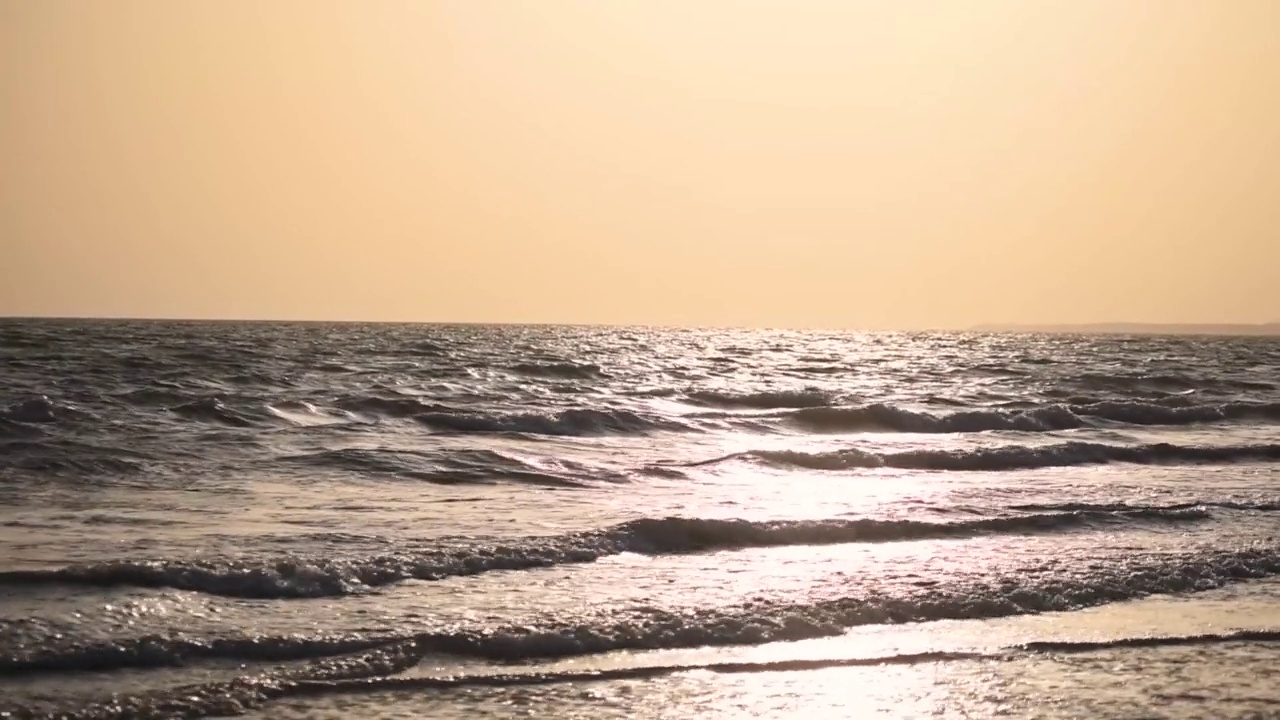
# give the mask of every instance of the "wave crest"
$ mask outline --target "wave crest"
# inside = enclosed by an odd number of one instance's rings
[[[1031,409],[1009,410],[996,409],[968,410],[949,413],[932,413],[882,404],[853,407],[807,407],[785,415],[782,419],[805,430],[820,432],[968,433],[990,431],[1050,432],[1096,426],[1099,421],[1138,425],[1185,425],[1236,420],[1280,420],[1280,403],[1229,403],[1214,405],[1183,405],[1125,401],[1102,401],[1085,404],[1048,405]]]
[[[752,409],[817,408],[832,405],[832,394],[813,388],[807,388],[800,390],[769,391],[750,393],[736,393],[708,390],[690,391],[686,397],[691,402],[701,405],[731,409]]]
[[[963,433],[999,430],[1039,432],[1080,428],[1085,423],[1066,407],[1057,405],[1021,411],[974,410],[943,414],[914,411],[883,404],[875,404],[861,407],[824,407],[803,409],[789,415],[786,419],[804,429],[821,432],[879,431],[911,433]]]
[[[493,433],[504,432],[559,436],[624,435],[641,435],[656,431],[689,431],[691,427],[672,420],[642,416],[631,411],[619,410],[571,409],[549,414],[529,413],[432,412],[416,415],[415,419],[422,424],[437,430],[467,433]]]
[[[204,398],[168,408],[169,412],[189,420],[224,425],[232,427],[245,428],[255,424],[251,418],[226,406],[219,398]]]
[[[445,676],[404,672],[420,664],[428,654],[442,648],[470,648],[466,641],[476,639],[457,633],[428,633],[399,637],[305,638],[257,637],[204,641],[176,638],[147,638],[73,648],[63,654],[47,653],[45,659],[53,670],[107,669],[180,664],[189,657],[268,659],[311,658],[311,663],[298,667],[276,667],[222,682],[209,682],[135,695],[114,695],[106,701],[76,708],[63,707],[46,713],[27,708],[17,709],[20,717],[92,718],[119,717],[126,707],[129,717],[183,716],[192,718],[242,713],[275,700],[291,697],[386,691],[441,691],[480,687],[506,687],[648,679],[693,671],[723,674],[808,671],[830,668],[1013,659],[1030,654],[1078,654],[1121,648],[1179,647],[1235,643],[1280,643],[1280,632],[1269,630],[1240,630],[1232,632],[1189,636],[1126,637],[1094,642],[1035,642],[985,651],[928,651],[877,656],[794,658],[769,661],[730,661],[627,666],[607,668],[464,673]],[[739,644],[765,642],[767,619],[738,636]],[[799,634],[836,634],[840,628],[824,628],[808,633],[804,621],[794,617],[787,625]],[[698,633],[666,636],[680,648]],[[491,645],[514,638],[515,634],[488,638]],[[658,643],[643,645],[644,650],[669,646]],[[0,669],[10,665],[12,658],[0,658]],[[567,645],[564,650],[587,649],[585,645]],[[118,663],[96,663],[106,658],[119,659]],[[18,673],[36,669],[18,664]],[[88,657],[88,666],[77,662]]]
[[[796,545],[820,545],[970,537],[991,534],[1024,534],[1062,532],[1102,524],[1195,522],[1211,517],[1203,508],[1171,509],[1148,507],[1119,510],[1027,514],[945,523],[905,520],[866,519],[756,522],[744,520],[674,517],[637,519],[610,528],[542,538],[528,538],[511,543],[347,559],[324,557],[287,557],[272,561],[116,561],[46,570],[0,572],[0,584],[21,585],[48,584],[161,587],[247,598],[300,598],[348,595],[409,579],[431,580],[503,570],[522,570],[559,565],[587,563],[626,552],[654,555],[666,555]]]
[[[431,453],[400,450],[361,448],[341,448],[279,458],[285,462],[370,476],[385,476],[424,481],[440,485],[485,484],[503,481],[557,487],[585,487],[590,479],[622,483],[626,478],[615,472],[560,463],[561,472],[551,471],[495,451],[480,449],[460,449]]]

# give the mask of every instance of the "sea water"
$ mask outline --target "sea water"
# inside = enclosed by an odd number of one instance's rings
[[[1280,340],[1261,338],[692,330],[645,328],[1,320],[0,325],[0,717],[142,718],[250,715],[263,718],[536,717],[1280,717]]]

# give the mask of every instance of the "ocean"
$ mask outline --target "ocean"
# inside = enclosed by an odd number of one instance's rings
[[[1280,718],[1280,339],[955,333],[876,333],[585,327],[34,320],[0,319],[0,718],[488,718],[989,717],[1024,718]]]

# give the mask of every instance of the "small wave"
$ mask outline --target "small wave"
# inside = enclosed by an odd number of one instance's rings
[[[673,397],[680,394],[678,390],[668,387],[648,387],[644,388],[627,389],[622,391],[623,395],[634,397],[659,398],[664,398]]]
[[[1228,403],[1217,405],[1190,405],[1175,407],[1152,403],[1111,401],[1071,406],[1071,411],[1077,415],[1100,418],[1121,423],[1141,425],[1182,425],[1247,419],[1280,420],[1280,403]]]
[[[1155,506],[1133,505],[1122,503],[1037,503],[1013,505],[1010,509],[1019,511],[1050,512],[1122,512],[1140,509],[1185,510],[1196,508],[1218,508],[1231,510],[1261,512],[1273,512],[1280,511],[1280,502],[1211,501],[1196,501]]]
[[[1116,649],[1188,646],[1244,642],[1280,642],[1280,630],[1241,630],[1227,633],[1213,633],[1185,636],[1165,636],[1131,637],[1100,641],[1046,641],[1025,643],[1016,647],[1016,649],[1032,652],[1066,654],[1094,652]]]
[[[57,476],[80,478],[102,475],[122,475],[138,473],[144,469],[143,462],[149,459],[145,454],[113,447],[102,447],[91,444],[64,440],[50,441],[28,436],[20,439],[10,439],[0,446],[0,470],[13,470]]]
[[[1272,382],[1231,379],[1225,381],[1225,384],[1235,389],[1250,391],[1269,391],[1277,389],[1277,385]]]
[[[706,390],[694,391],[687,393],[687,399],[695,404],[732,409],[752,409],[815,408],[829,406],[832,402],[831,394],[819,390],[810,388],[801,390],[775,391],[748,393],[737,393]]]
[[[272,561],[212,560],[208,561],[118,561],[66,567],[62,569],[0,572],[0,584],[164,587],[232,597],[261,598],[300,598],[348,595],[409,579],[426,580],[590,562],[621,553],[665,555],[796,545],[820,545],[970,537],[989,534],[1021,534],[1061,532],[1097,524],[1194,522],[1210,518],[1208,511],[1196,508],[1172,510],[1147,508],[1118,511],[1083,511],[1012,516],[948,523],[872,519],[762,522],[674,517],[637,519],[607,529],[515,541],[510,543],[346,559],[294,556]]]
[[[339,409],[355,413],[393,418],[412,418],[425,412],[447,412],[453,408],[433,403],[426,403],[414,397],[348,396],[338,400],[335,404]]]
[[[781,418],[806,430],[818,432],[856,432],[963,433],[994,431],[1046,432],[1075,429],[1095,424],[1098,420],[1137,425],[1185,425],[1236,420],[1280,420],[1280,403],[1229,403],[1214,405],[1199,405],[1164,402],[1103,401],[1084,404],[1052,405],[1020,410],[970,410],[938,414],[881,404],[856,407],[807,407],[785,415]]]
[[[592,682],[652,678],[694,671],[723,674],[806,671],[842,667],[868,667],[982,660],[1009,660],[1023,653],[1073,654],[1124,648],[1166,647],[1246,642],[1280,642],[1280,631],[1259,630],[1189,636],[1127,638],[1096,642],[1034,642],[992,651],[928,651],[869,657],[837,657],[767,661],[721,662],[636,666],[580,671],[529,672],[508,674],[484,674],[441,677],[428,676],[361,678],[327,682],[306,683],[309,690],[324,692],[342,692],[405,689],[444,689],[479,686],[498,687]]]
[[[584,487],[587,479],[548,472],[511,457],[490,450],[455,450],[439,453],[424,453],[384,449],[344,448],[283,457],[281,461],[374,476],[388,476],[418,480],[445,485],[468,484],[485,484],[502,481],[559,487]],[[598,479],[618,480],[615,475]]]
[[[439,430],[468,433],[484,433],[507,432],[561,436],[617,435],[639,435],[657,431],[688,431],[689,426],[670,420],[642,416],[629,411],[617,410],[571,409],[551,414],[524,413],[500,414],[457,412],[453,413],[431,412],[417,415],[414,419],[427,426]]]
[[[674,517],[629,521],[609,533],[617,538],[628,538],[622,545],[625,551],[655,554],[668,554],[789,545],[818,545],[964,537],[986,534],[1049,532],[1086,526],[1096,523],[1135,522],[1180,523],[1209,519],[1209,512],[1199,508],[1167,510],[1158,508],[1132,508],[1112,511],[1078,511],[1010,516],[946,523],[906,520],[876,520],[872,519],[762,522]]]
[[[1085,388],[1142,395],[1195,390],[1214,383],[1202,378],[1177,374],[1119,374],[1090,372],[1082,374],[1072,379]]]
[[[1022,411],[974,410],[943,414],[914,411],[883,404],[876,404],[860,407],[819,407],[802,409],[788,415],[784,419],[806,430],[822,432],[848,432],[961,433],[1001,430],[1040,432],[1080,428],[1085,423],[1066,407],[1057,405]]]
[[[181,404],[188,398],[185,394],[175,389],[168,388],[160,382],[153,382],[147,386],[128,389],[112,394],[112,399],[131,405],[147,408],[166,408]]]
[[[428,340],[424,340],[408,344],[405,348],[409,354],[420,355],[431,357],[440,357],[448,354],[448,348],[439,343]]]
[[[272,415],[294,426],[305,427],[326,426],[350,423],[353,419],[351,415],[343,413],[340,417],[330,414],[310,403],[302,401],[280,401],[265,406],[267,411]]]
[[[11,654],[0,656],[0,676],[184,666],[196,661],[221,660],[264,662],[311,660],[316,668],[337,667],[330,659],[342,657],[341,665],[351,666],[374,661],[375,665],[353,673],[360,678],[409,668],[434,648],[447,647],[457,642],[455,638],[439,633],[422,633],[413,635],[257,636],[214,638],[199,638],[176,636],[148,636],[103,642],[64,643],[61,647],[23,648]],[[722,673],[795,670],[832,665],[865,666],[937,662],[983,656],[961,653],[935,651],[875,657],[749,662],[708,663],[692,665],[650,666],[588,671],[584,673],[523,673],[512,675],[488,674],[449,679],[419,677],[405,680],[455,684],[536,684],[617,677],[645,677],[699,669]],[[306,668],[289,673],[297,678],[324,681]],[[335,680],[333,671],[319,673]]]
[[[1088,389],[1122,393],[1127,395],[1153,398],[1172,394],[1209,393],[1228,391],[1268,391],[1276,389],[1276,385],[1271,382],[1226,376],[1198,376],[1185,374],[1115,375],[1092,373],[1086,373],[1075,379],[1081,386]]]
[[[533,671],[502,674],[491,673],[445,676],[409,676],[354,678],[330,681],[299,680],[296,686],[311,695],[333,693],[363,692],[397,690],[443,690],[479,687],[507,687],[649,679],[690,672],[703,672],[721,674],[795,672],[844,667],[869,667],[950,662],[967,660],[1000,659],[1000,655],[972,652],[944,651],[927,651],[883,656],[838,658],[794,659],[773,661],[700,663],[636,666],[577,671],[569,670],[542,672]]]
[[[1232,583],[1280,574],[1280,556],[1270,546],[1197,555],[1148,556],[1106,566],[1046,576],[1013,575],[988,582],[963,583],[901,595],[869,594],[803,603],[761,603],[729,608],[703,609],[693,612],[647,612],[641,617],[602,623],[554,628],[513,628],[505,632],[455,633],[420,639],[443,652],[505,661],[574,656],[619,650],[753,644],[836,636],[855,626],[958,619],[992,618],[1057,611],[1069,611],[1152,595],[1209,590]]]
[[[396,638],[349,636],[262,636],[206,639],[158,636],[146,636],[103,643],[69,644],[58,647],[56,642],[40,643],[38,647],[21,648],[11,654],[0,656],[0,676],[48,672],[113,670],[128,667],[158,667],[183,665],[195,660],[222,659],[248,661],[283,661],[321,658],[349,654],[381,647],[395,642]]]
[[[750,451],[690,464],[690,466],[703,466],[734,460],[756,461],[780,467],[830,471],[884,468],[947,471],[1002,471],[1115,463],[1146,464],[1222,464],[1252,461],[1280,460],[1280,445],[1214,446],[1182,446],[1163,443],[1129,446],[1082,442],[1068,442],[1041,446],[1006,446],[968,450],[920,450],[889,453],[878,453],[851,448],[834,452],[810,453],[795,451]]]
[[[1117,649],[1188,646],[1246,642],[1280,642],[1280,630],[1241,630],[1232,632],[1181,636],[1126,637],[1100,641],[1036,641],[989,651],[928,651],[881,656],[653,665],[581,671],[564,671],[398,678],[375,676],[412,667],[433,650],[455,650],[468,645],[466,634],[423,633],[399,636],[264,636],[205,639],[153,636],[0,657],[0,674],[13,675],[43,672],[87,671],[184,665],[194,660],[221,659],[257,661],[324,660],[348,655],[341,664],[350,667],[374,661],[373,667],[360,668],[351,673],[360,684],[345,687],[330,685],[333,690],[418,686],[434,687],[526,685],[652,677],[696,670],[724,673],[800,671],[830,667],[897,665],[988,659],[1007,659],[1021,653],[1048,654],[1077,654]],[[332,670],[339,663],[312,663],[328,680],[320,679],[309,668],[290,673],[303,682],[341,682]],[[686,647],[678,642],[649,649]],[[726,642],[713,644],[755,644],[748,640],[742,643]],[[498,657],[502,660],[531,658]]]
[[[407,638],[337,640],[269,637],[205,641],[165,638],[152,638],[74,649],[62,655],[50,654],[17,672],[96,670],[181,665],[194,658],[221,658],[257,660],[308,659],[312,662],[300,667],[275,667],[221,682],[209,682],[135,694],[114,694],[107,700],[73,706],[8,709],[5,716],[58,718],[62,720],[100,720],[105,718],[198,717],[238,715],[276,700],[292,697],[387,690],[441,690],[472,687],[505,687],[652,678],[687,671],[730,673],[803,671],[831,667],[901,665],[978,659],[989,656],[977,653],[931,651],[874,657],[794,659],[765,662],[728,662],[611,668],[598,670],[467,674],[447,676],[399,675],[419,664],[441,638],[426,634]],[[0,658],[1,669],[12,658]]]
[[[602,368],[598,365],[586,363],[557,362],[553,363],[519,363],[511,366],[511,370],[523,375],[534,377],[557,379],[574,379],[581,380],[601,378],[604,374]]]
[[[206,398],[167,408],[169,412],[189,420],[218,424],[234,427],[252,427],[255,423],[251,418],[226,406],[219,398]]]
[[[134,694],[114,694],[101,701],[67,707],[3,708],[4,715],[22,718],[57,718],[61,720],[98,720],[130,718],[192,718],[241,715],[272,700],[293,695],[313,695],[326,683],[337,689],[344,680],[390,676],[411,668],[422,659],[423,653],[418,644],[411,640],[399,642],[384,641],[358,654],[324,655],[301,667],[279,667],[221,682],[209,682]],[[157,638],[141,645],[149,655],[132,654],[126,646],[121,653],[111,646],[85,649],[91,653],[96,649],[124,660],[125,664],[115,667],[151,667],[182,662],[168,662],[167,652],[188,652],[200,647],[215,647],[226,642],[173,641]],[[235,644],[289,647],[291,640],[275,638],[254,638],[244,641],[230,641]],[[128,663],[143,657],[156,662]],[[301,639],[292,642],[293,646],[310,641]],[[299,658],[313,657],[303,652]]]
[[[674,466],[658,464],[652,464],[643,466],[638,470],[641,474],[652,477],[676,480],[688,480],[688,474],[679,468]]]
[[[1070,654],[1114,649],[1280,641],[1280,631],[1238,631],[1224,634],[1120,639],[1100,642],[1039,642],[987,651],[928,651],[877,656],[796,658],[768,661],[731,661],[540,671],[535,669],[504,673],[481,672],[449,675],[405,674],[439,646],[459,647],[459,636],[424,634],[412,637],[368,640],[371,646],[342,655],[323,654],[301,667],[276,667],[222,682],[211,682],[131,695],[114,695],[101,702],[47,709],[20,708],[10,711],[17,717],[57,717],[66,720],[85,720],[124,717],[197,717],[239,715],[277,700],[338,694],[397,691],[440,691],[482,687],[517,687],[650,679],[694,671],[721,674],[797,672],[843,667],[870,667],[954,662],[1011,660],[1029,654]],[[267,647],[283,647],[306,643],[308,639],[252,638],[247,643]],[[214,647],[221,640],[208,643],[169,640],[170,645],[185,645],[177,652]],[[158,640],[153,646],[161,658],[165,655],[164,640]],[[800,628],[799,620],[793,618],[792,628]],[[824,634],[838,634],[839,630],[827,629]],[[139,656],[125,655],[131,661]]]
[[[142,472],[144,466],[134,461],[117,457],[87,458],[59,457],[32,457],[28,456],[6,460],[1,466],[28,472],[75,477],[82,477],[102,475],[130,475]]]

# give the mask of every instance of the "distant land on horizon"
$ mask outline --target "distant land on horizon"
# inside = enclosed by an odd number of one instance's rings
[[[1280,321],[1267,323],[1149,323],[1129,322],[1062,324],[986,324],[975,326],[971,330],[983,332],[1034,332],[1090,334],[1147,334],[1170,335],[1217,335],[1262,336],[1280,335]]]

